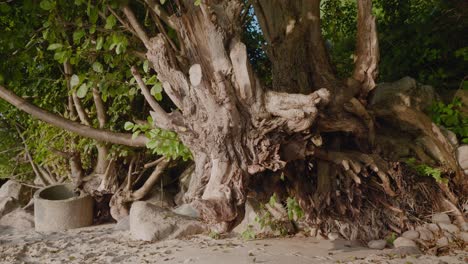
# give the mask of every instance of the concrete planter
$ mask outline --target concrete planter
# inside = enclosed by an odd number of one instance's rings
[[[88,195],[77,196],[73,191],[73,186],[70,184],[59,184],[46,187],[37,191],[34,195],[35,227],[36,231],[57,231],[89,226],[93,224],[93,199]]]

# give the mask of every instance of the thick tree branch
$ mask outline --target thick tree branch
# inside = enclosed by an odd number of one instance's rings
[[[82,124],[87,126],[91,126],[90,120],[81,103],[81,101],[78,97],[75,91],[72,92],[72,97],[75,108],[79,118]]]
[[[160,177],[165,168],[169,165],[169,161],[167,158],[163,157],[158,160],[158,163],[156,167],[153,172],[145,182],[142,187],[132,193],[131,196],[132,200],[136,201],[142,199],[151,189],[158,180]]]
[[[358,14],[357,33],[356,56],[355,68],[352,77],[362,84],[361,93],[361,98],[365,98],[369,92],[375,87],[375,80],[378,74],[379,49],[376,25],[375,18],[372,14],[372,0],[358,0]]]
[[[130,24],[133,28],[138,36],[145,46],[145,47],[149,49],[150,45],[149,44],[149,38],[148,36],[141,25],[138,21],[133,12],[128,6],[123,6],[123,11],[128,20]]]
[[[83,125],[77,123],[51,113],[28,102],[23,99],[4,87],[0,85],[0,97],[14,106],[19,109],[45,122],[57,127],[77,134],[81,136],[94,139],[99,141],[135,147],[144,147],[149,139],[141,135],[133,139],[131,134],[113,132],[100,129],[97,129]]]
[[[168,25],[174,29],[177,29],[177,25],[173,22],[168,14],[158,2],[159,1],[149,0],[145,0],[146,3],[157,16]]]

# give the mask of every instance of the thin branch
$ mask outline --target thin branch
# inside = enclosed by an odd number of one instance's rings
[[[131,194],[132,200],[139,200],[143,198],[151,189],[158,180],[159,180],[162,173],[169,163],[169,160],[164,157],[163,157],[159,159],[160,161],[159,163],[153,172],[145,182],[142,187],[137,190]]]
[[[158,120],[154,120],[155,124],[158,124],[162,128],[166,129],[170,128],[171,120],[171,119],[166,111],[159,105],[155,99],[151,94],[149,90],[143,81],[141,76],[135,66],[132,66],[131,71],[139,86],[146,100],[149,104],[155,113]]]
[[[138,35],[133,29],[130,24],[121,17],[109,6],[107,6],[108,9],[119,21],[127,30],[137,37],[138,37]]]
[[[168,25],[174,29],[176,29],[178,28],[176,24],[171,20],[171,18],[163,8],[158,2],[159,1],[149,0],[145,0],[145,1],[147,4],[156,15]]]
[[[84,109],[81,103],[81,101],[78,97],[75,91],[72,92],[72,97],[75,108],[79,118],[82,124],[87,126],[91,126],[89,118]]]
[[[372,0],[358,0],[358,11],[357,34],[356,55],[357,57],[352,77],[362,84],[361,93],[361,98],[364,99],[371,90],[375,88],[375,80],[378,74],[379,53],[379,49],[376,25],[375,18],[372,14]]]
[[[138,37],[143,43],[147,49],[150,49],[150,42],[149,38],[141,25],[137,20],[133,12],[128,6],[123,6],[123,11],[129,22],[135,31]]]
[[[103,129],[105,127],[106,123],[106,114],[104,104],[104,102],[103,102],[99,92],[96,88],[93,88],[92,90],[94,102],[96,107],[97,117],[99,124],[99,128]]]
[[[45,122],[57,127],[77,134],[81,136],[94,139],[102,142],[106,142],[123,145],[134,147],[144,147],[148,140],[145,136],[141,135],[135,138],[132,138],[132,134],[126,133],[118,133],[101,129],[97,129],[80,124],[69,120],[55,114],[51,113],[28,102],[4,87],[0,85],[0,97],[17,108]]]

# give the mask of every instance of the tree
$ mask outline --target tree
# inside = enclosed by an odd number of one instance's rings
[[[149,81],[141,76],[135,58],[128,58],[132,75],[151,109],[151,127],[141,124],[128,124],[128,128],[147,133],[132,135],[105,130],[103,103],[97,88],[92,88],[98,128],[93,128],[80,104],[81,77],[72,74],[71,64],[74,57],[63,53],[64,71],[70,93],[68,119],[38,108],[0,85],[0,97],[22,110],[52,125],[98,141],[98,152],[107,157],[106,142],[142,148],[163,133],[171,139],[180,139],[183,145],[175,145],[176,153],[188,153],[183,146],[190,150],[195,166],[184,200],[198,210],[204,220],[221,232],[229,231],[242,220],[247,196],[253,194],[263,201],[276,192],[283,199],[294,196],[311,224],[322,224],[331,218],[346,221],[353,219],[361,222],[363,229],[369,233],[374,203],[382,206],[377,231],[401,226],[394,212],[404,217],[403,208],[411,208],[411,201],[429,196],[421,190],[408,191],[408,183],[421,182],[430,190],[442,190],[432,204],[415,209],[420,212],[427,211],[435,205],[456,210],[460,195],[466,198],[467,182],[453,155],[453,149],[441,132],[421,110],[387,100],[380,105],[371,105],[367,99],[374,88],[378,73],[379,53],[376,24],[371,0],[357,0],[356,61],[351,76],[339,79],[331,62],[322,34],[320,0],[296,1],[262,0],[247,2],[238,0],[174,1],[146,1],[142,4],[105,3],[105,13],[94,10],[88,3],[89,15],[106,17],[106,27],[112,29],[118,20],[126,30],[141,42],[134,45],[136,57],[144,57],[156,75],[162,88],[174,107],[161,105],[147,86]],[[265,52],[271,64],[271,87],[264,84],[252,67],[242,33],[244,18],[248,16],[252,7],[266,42]],[[449,182],[408,176],[405,166],[396,159],[390,160],[388,149],[382,149],[383,143],[389,148],[408,147],[418,161],[434,161],[452,174]],[[118,214],[137,192],[131,188],[119,189],[121,183],[115,176],[102,178],[88,188],[89,193],[106,184],[114,195],[112,203]],[[128,40],[119,33],[111,32],[113,40],[108,46],[118,54],[129,48]],[[163,158],[158,160],[156,169],[145,184],[152,185],[169,162]],[[102,157],[103,165],[96,164],[96,175],[106,174],[112,162]],[[99,76],[103,72],[102,65],[93,63],[91,67]],[[87,32],[74,31],[73,41],[82,39]],[[41,1],[49,9],[56,8],[54,1]],[[74,179],[84,179],[83,172],[77,168]],[[422,143],[415,144],[414,138],[423,138]],[[127,179],[131,179],[133,158]],[[152,147],[164,149],[156,142]],[[60,49],[59,44],[48,49]],[[76,110],[75,118],[71,111]]]

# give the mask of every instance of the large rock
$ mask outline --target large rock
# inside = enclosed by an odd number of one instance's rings
[[[459,143],[457,137],[455,133],[449,130],[444,127],[441,126],[440,129],[441,131],[451,144],[453,147],[457,148]]]
[[[27,204],[31,199],[33,194],[33,192],[32,188],[28,187],[25,186],[17,182],[10,180],[9,180],[1,186],[0,191],[0,197],[11,197],[15,199],[23,206]]]
[[[430,241],[434,240],[434,234],[428,229],[424,227],[417,227],[416,231],[417,230],[419,234],[419,238],[422,240],[426,241]]]
[[[409,230],[405,232],[402,235],[402,237],[413,240],[418,239],[420,235],[418,231],[413,230]]]
[[[448,231],[450,233],[458,233],[460,231],[458,227],[457,226],[453,224],[448,224],[443,223],[439,224],[440,228],[445,231]]]
[[[239,234],[241,234],[246,231],[257,233],[264,231],[257,219],[261,218],[257,212],[256,211],[254,207],[255,204],[252,204],[250,200],[245,203],[245,213],[244,218],[241,223],[234,228],[233,231]]]
[[[20,205],[16,199],[12,197],[0,197],[0,218],[5,215],[16,209],[20,207]]]
[[[417,247],[416,243],[413,240],[405,238],[406,237],[398,237],[393,243],[395,247],[395,248],[406,247]]]
[[[436,100],[437,96],[433,87],[425,85],[419,85],[416,80],[410,77],[405,77],[395,82],[389,83],[381,83],[376,86],[370,100],[370,105],[403,105],[420,110],[425,110]]]
[[[387,244],[387,241],[385,240],[373,240],[368,242],[368,247],[372,249],[378,249],[380,250],[385,248]]]
[[[463,170],[468,170],[468,145],[465,144],[457,148],[457,159],[460,166]]]
[[[451,221],[449,216],[445,213],[437,213],[432,216],[432,223],[436,224],[440,224],[442,223],[447,224],[451,224]]]
[[[207,227],[202,223],[193,218],[188,217],[175,214],[174,212],[162,208],[147,202],[138,201],[132,204],[129,217],[130,223],[130,231],[134,239],[148,241],[154,241],[166,239],[182,238],[188,236],[199,234],[207,231]]]
[[[24,231],[27,230],[34,228],[34,216],[29,212],[23,209],[17,209],[7,214],[0,219],[0,226],[4,226],[18,230]]]

